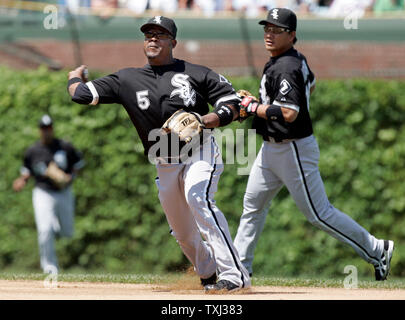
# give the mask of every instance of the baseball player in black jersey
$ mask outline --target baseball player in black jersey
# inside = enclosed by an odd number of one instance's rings
[[[250,96],[241,101],[241,107],[249,114],[254,115],[253,126],[263,138],[264,142],[251,170],[244,198],[244,207],[236,237],[234,242],[243,263],[251,274],[254,251],[272,200],[283,186],[285,185],[299,208],[311,223],[341,241],[350,245],[365,260],[374,265],[376,280],[385,280],[390,270],[390,263],[395,243],[390,240],[378,240],[347,215],[335,208],[329,203],[318,168],[319,150],[313,131],[309,111],[310,93],[315,89],[315,78],[307,63],[306,58],[295,49],[297,18],[293,12],[284,8],[274,8],[268,12],[267,19],[259,22],[264,28],[264,39],[265,47],[270,53],[270,59],[264,68],[260,90],[260,103]]]
[[[35,178],[35,185],[32,196],[38,237],[41,267],[45,273],[50,273],[54,274],[58,273],[58,264],[57,257],[55,253],[54,242],[55,236],[72,237],[74,229],[74,195],[71,187],[74,177],[84,164],[81,153],[74,148],[71,144],[65,141],[54,137],[53,126],[53,122],[49,115],[44,115],[40,120],[39,124],[41,140],[29,147],[25,153],[21,174],[13,183],[13,189],[20,192],[24,187],[31,176]]]
[[[162,16],[155,16],[142,26],[141,31],[145,34],[144,51],[149,63],[142,68],[126,68],[104,77],[95,80],[83,82],[84,65],[69,73],[68,89],[73,101],[81,104],[118,103],[125,108],[142,141],[146,154],[150,155],[157,140],[150,136],[157,132],[172,115],[180,109],[196,114],[205,128],[213,128],[229,124],[239,116],[239,100],[229,80],[206,67],[173,58],[172,51],[177,43],[176,39],[177,29],[173,20]],[[168,154],[156,153],[156,165],[158,177],[156,181],[159,192],[159,198],[174,237],[200,277],[206,291],[224,290],[231,291],[250,286],[250,279],[247,271],[240,261],[238,254],[233,244],[225,217],[215,204],[214,196],[223,167],[219,150],[213,135],[208,134],[188,160],[179,162],[171,148]],[[209,103],[214,107],[214,111],[209,113]],[[202,153],[210,156],[201,158]]]

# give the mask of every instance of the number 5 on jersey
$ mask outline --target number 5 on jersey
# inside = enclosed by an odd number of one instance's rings
[[[138,105],[141,110],[146,110],[148,109],[150,105],[150,101],[148,97],[148,90],[144,90],[140,91],[137,91],[136,93],[137,101]]]

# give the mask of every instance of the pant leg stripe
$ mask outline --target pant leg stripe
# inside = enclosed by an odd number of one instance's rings
[[[212,169],[206,193],[206,198],[207,206],[210,211],[211,212],[214,219],[217,227],[220,231],[232,256],[234,263],[241,274],[242,287],[246,286],[245,285],[243,273],[241,270],[236,257],[235,253],[234,253],[230,244],[227,238],[218,221],[214,211],[209,200],[209,191],[211,186],[214,173],[216,170],[216,163],[214,163],[213,170]],[[212,142],[215,144],[213,139]]]
[[[294,146],[294,151],[297,162],[301,176],[301,180],[302,180],[305,192],[305,194],[310,205],[312,211],[316,217],[319,222],[326,226],[334,232],[345,238],[354,244],[366,254],[371,260],[375,260],[378,263],[379,259],[375,257],[370,256],[366,250],[358,243],[357,242],[341,232],[334,227],[330,225],[325,221],[321,219],[315,207],[311,198],[307,183],[306,181],[304,172],[299,155],[298,148],[295,142],[292,142],[293,148]]]

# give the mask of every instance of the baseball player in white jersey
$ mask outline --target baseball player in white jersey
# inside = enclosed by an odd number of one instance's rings
[[[272,200],[284,185],[287,188],[299,208],[311,223],[341,241],[351,246],[365,260],[374,266],[376,280],[385,280],[389,272],[394,245],[394,241],[377,239],[351,218],[334,207],[329,203],[318,167],[319,149],[313,133],[309,110],[310,93],[315,87],[315,78],[307,63],[306,58],[293,47],[296,41],[297,18],[293,12],[284,8],[274,8],[268,12],[267,19],[259,22],[264,28],[264,40],[266,49],[270,52],[271,57],[264,69],[260,90],[260,103],[252,98],[245,98],[240,105],[248,114],[255,115],[253,126],[265,140],[252,167],[244,197],[244,207],[236,237],[234,242],[243,263],[251,274],[254,251],[265,221],[266,216]]]
[[[40,255],[40,265],[44,272],[54,274],[58,273],[59,268],[54,246],[55,236],[68,237],[72,237],[74,229],[74,196],[71,186],[74,178],[78,171],[85,165],[80,152],[75,149],[71,144],[65,141],[54,137],[52,120],[49,115],[44,115],[40,120],[39,124],[41,140],[28,148],[24,156],[24,163],[21,169],[21,175],[13,182],[13,189],[20,192],[24,187],[31,176],[35,178],[35,186],[33,190],[32,197],[36,225],[38,233],[38,239]]]
[[[83,104],[118,103],[125,108],[139,135],[144,146],[145,154],[155,159],[158,177],[155,181],[159,191],[159,198],[172,232],[185,255],[193,265],[206,291],[226,290],[231,291],[250,286],[250,279],[247,271],[240,261],[238,254],[233,244],[225,217],[216,205],[214,198],[219,178],[223,170],[223,166],[220,152],[213,136],[209,133],[187,161],[181,161],[172,144],[166,146],[167,151],[156,147],[162,136],[152,138],[153,134],[158,133],[167,120],[178,111],[185,110],[188,117],[192,112],[205,128],[212,128],[229,124],[239,116],[239,99],[229,81],[208,68],[173,58],[172,51],[177,43],[176,39],[177,29],[173,19],[156,15],[140,28],[145,37],[144,44],[144,51],[149,63],[142,68],[126,68],[107,76],[87,82],[83,81],[84,65],[69,73],[68,89],[73,101]],[[208,103],[216,108],[210,114]]]

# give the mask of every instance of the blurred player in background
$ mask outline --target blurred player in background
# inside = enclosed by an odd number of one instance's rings
[[[40,140],[28,148],[25,154],[20,176],[13,182],[13,189],[18,192],[22,190],[31,176],[35,178],[35,186],[32,194],[32,198],[38,235],[41,267],[45,273],[57,274],[59,268],[54,246],[55,236],[72,237],[74,229],[74,195],[71,188],[73,180],[76,174],[84,165],[81,154],[69,143],[54,137],[53,122],[49,115],[43,115],[39,122]]]

